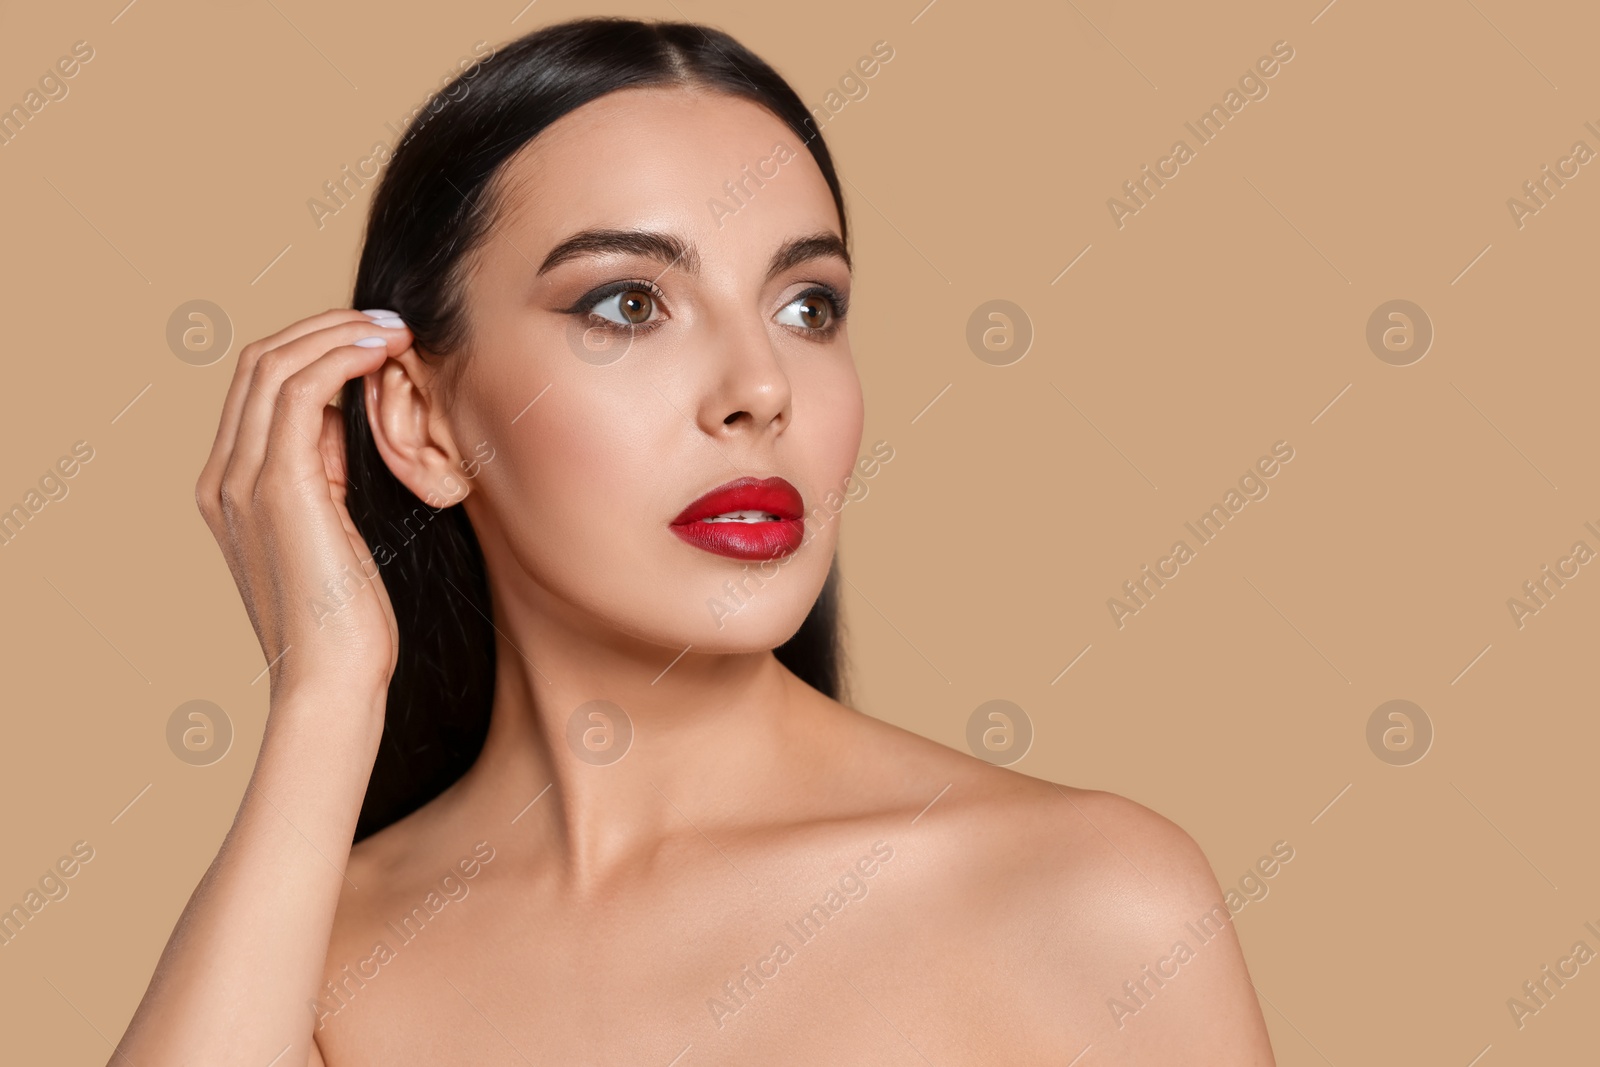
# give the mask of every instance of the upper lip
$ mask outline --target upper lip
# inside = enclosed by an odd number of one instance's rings
[[[777,476],[763,479],[743,477],[714,488],[691,503],[673,520],[672,525],[682,525],[724,513],[751,510],[768,512],[784,520],[800,519],[804,507],[802,497],[796,488],[785,479]]]

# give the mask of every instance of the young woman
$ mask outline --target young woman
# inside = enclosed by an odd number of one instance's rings
[[[834,559],[839,497],[887,453],[862,447],[863,403],[846,328],[852,275],[841,184],[807,109],[777,73],[723,32],[692,24],[585,18],[529,34],[464,73],[393,154],[374,198],[353,304],[305,319],[243,348],[196,498],[229,563],[270,666],[271,706],[257,764],[233,827],[182,915],[112,1064],[577,1064],[1271,1064],[1263,1020],[1217,882],[1197,845],[1175,824],[1118,795],[1059,786],[996,767],[866,716],[842,703]]]

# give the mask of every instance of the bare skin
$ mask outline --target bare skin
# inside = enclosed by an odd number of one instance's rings
[[[839,231],[836,209],[813,160],[783,123],[750,102],[701,92],[649,89],[615,92],[566,115],[507,164],[508,207],[467,282],[470,350],[436,362],[356,311],[330,310],[246,349],[197,496],[231,563],[273,671],[272,707],[255,776],[224,847],[184,913],[120,1049],[136,1062],[305,1063],[339,1066],[441,1063],[1068,1064],[1273,1064],[1264,1024],[1217,881],[1197,844],[1170,820],[1117,795],[1054,785],[982,762],[848,708],[798,681],[769,651],[793,633],[820,589],[839,536],[829,521],[733,616],[719,619],[705,606],[744,565],[679,542],[665,526],[691,498],[739,474],[782,475],[812,504],[843,485],[861,452],[862,402],[845,328],[826,332],[805,295],[817,281],[849,294],[849,264],[823,252],[767,276],[772,254],[792,238]],[[320,628],[302,605],[327,576],[371,556],[343,514],[337,423],[321,410],[346,378],[365,375],[376,438],[389,466],[417,495],[461,500],[484,548],[495,604],[498,664],[490,737],[472,770],[431,803],[352,848],[349,844],[381,728],[384,690],[399,652],[382,583],[372,582]],[[573,355],[571,307],[602,282],[649,278],[661,289],[624,358],[600,367]],[[694,246],[693,256],[608,253],[537,270],[560,240],[584,228],[656,230]],[[567,740],[573,710],[600,698],[624,708],[634,736],[622,759],[596,763]],[[794,153],[730,218],[707,211],[707,201],[783,143]],[[469,481],[458,476],[484,441],[494,452]],[[351,347],[363,335],[382,336],[383,348]]]

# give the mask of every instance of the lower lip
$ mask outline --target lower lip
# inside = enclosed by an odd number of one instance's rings
[[[804,530],[803,519],[756,522],[717,522],[695,521],[669,527],[680,539],[700,549],[729,558],[765,560],[788,556],[801,546]]]

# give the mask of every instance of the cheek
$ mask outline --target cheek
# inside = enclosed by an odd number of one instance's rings
[[[804,442],[802,453],[813,485],[823,488],[842,490],[857,461],[864,423],[864,404],[859,382],[853,363],[847,361],[834,368],[804,390],[796,389],[796,436]]]
[[[512,428],[517,431],[480,478],[482,512],[474,517],[482,542],[485,530],[498,547],[485,549],[491,570],[491,582],[508,601],[544,602],[539,590],[617,629],[664,644],[672,643],[684,613],[675,605],[699,602],[675,579],[667,553],[680,545],[666,527],[670,508],[663,501],[671,480],[663,475],[661,454],[612,412],[582,409],[548,403],[557,397],[554,389]]]
[[[604,538],[629,521],[636,523],[652,502],[640,497],[658,483],[659,455],[652,451],[646,419],[656,398],[605,380],[612,370],[585,365],[569,351],[560,327],[494,336],[483,346],[488,355],[478,358],[461,393],[456,429],[458,440],[488,440],[495,453],[475,480],[489,503],[505,539],[521,550],[549,545],[543,556],[568,556],[590,536]]]
[[[566,403],[551,403],[547,410],[539,410],[556,397],[554,390],[512,429],[519,430],[495,458],[494,483],[485,483],[509,538],[525,547],[540,547],[543,555],[568,559],[615,548],[620,539],[634,538],[657,517],[663,492],[659,451],[639,432],[637,412],[621,412],[594,405],[577,407],[569,395]]]

